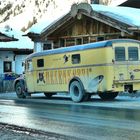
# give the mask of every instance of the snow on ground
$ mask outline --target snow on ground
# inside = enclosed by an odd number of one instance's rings
[[[52,133],[46,132],[46,133],[42,131],[26,128],[13,125],[0,123],[0,134],[1,140],[12,140],[10,139],[15,140],[66,140],[66,138],[62,138],[62,136],[61,135],[57,135]]]

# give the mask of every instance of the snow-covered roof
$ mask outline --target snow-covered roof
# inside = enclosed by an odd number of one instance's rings
[[[4,28],[0,28],[0,33],[4,34],[9,37],[13,37],[19,40],[17,41],[4,42],[0,42],[0,49],[2,48],[6,49],[4,48],[9,49],[33,49],[33,43],[29,37],[25,36],[23,36],[23,32],[15,30],[11,28],[8,29]]]
[[[133,27],[136,26],[140,26],[140,19],[139,17],[140,13],[140,9],[135,8],[125,7],[118,6],[116,7],[112,6],[108,6],[96,4],[90,4],[91,7],[93,11],[95,11],[111,18],[119,21],[129,25]],[[69,9],[64,12],[66,14],[62,15],[62,14],[54,18],[50,19],[44,18],[46,19],[42,22],[37,23],[30,28],[26,33],[26,34],[29,33],[41,34],[44,30],[44,29],[48,29],[50,27],[58,21],[69,12]]]
[[[91,5],[93,10],[98,11],[96,12],[102,13],[102,14],[110,17],[117,20],[132,26],[140,26],[140,9],[127,7],[122,7],[120,6],[114,7],[102,5],[98,5],[92,4],[94,5]]]
[[[63,17],[68,13],[69,13],[70,9],[67,9],[62,12],[57,14],[55,14],[57,15],[50,18],[46,18],[45,16],[40,20],[41,21],[33,25],[30,29],[25,32],[25,34],[29,33],[29,32],[37,34],[41,34],[41,33],[45,28],[49,28],[52,24],[56,23],[57,21]]]
[[[18,39],[19,33],[17,34],[18,33],[14,31],[16,30],[14,30],[8,26],[7,27],[1,28],[0,29],[0,33],[4,34],[4,35],[9,37],[12,38]]]
[[[26,33],[30,32],[33,33],[38,34],[42,33],[45,28],[48,28],[55,23],[61,18],[66,15],[61,15],[61,17],[57,17],[57,20],[56,18],[52,19],[42,20],[44,21],[34,24]]]

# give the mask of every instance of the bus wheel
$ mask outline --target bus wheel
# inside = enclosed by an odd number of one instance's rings
[[[73,81],[70,85],[70,86],[69,90],[70,94],[71,97],[74,102],[81,102],[83,100],[85,92],[84,91],[83,85],[79,82],[77,81]]]
[[[54,94],[53,93],[49,93],[45,92],[44,94],[49,100]]]
[[[105,92],[103,93],[99,93],[100,98],[103,100],[112,100],[116,98],[118,94],[118,92],[114,92],[110,93]]]
[[[25,98],[26,97],[24,93],[23,88],[24,85],[22,83],[18,82],[16,85],[15,90],[18,98]]]

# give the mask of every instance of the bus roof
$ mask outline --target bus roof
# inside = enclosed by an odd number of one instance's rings
[[[132,42],[139,43],[140,45],[140,41],[131,39],[111,39],[113,40],[109,40],[97,42],[85,44],[72,46],[59,48],[57,49],[47,50],[40,52],[33,53],[28,56],[27,57],[26,59],[28,60],[34,57],[36,57],[48,55],[57,54],[69,52],[78,51],[89,49],[100,48],[112,46],[112,43],[123,42]]]

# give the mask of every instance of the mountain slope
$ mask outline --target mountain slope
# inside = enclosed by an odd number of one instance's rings
[[[66,1],[58,0],[1,0],[0,5],[0,26],[3,27],[7,25],[11,26],[10,27],[18,29],[24,31],[31,27],[31,26],[37,22],[38,22],[43,18],[52,18],[57,17],[57,15],[63,13],[65,10],[70,9],[71,5],[75,3],[86,2],[90,3],[90,0],[64,0]]]

